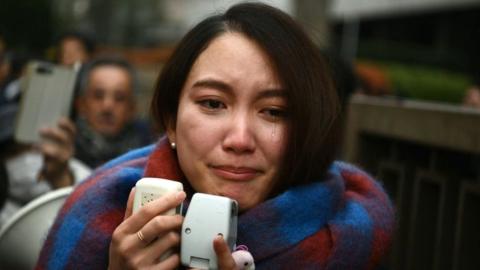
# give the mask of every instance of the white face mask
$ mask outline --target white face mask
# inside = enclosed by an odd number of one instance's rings
[[[28,151],[7,160],[5,164],[7,172],[11,185],[23,183],[36,183],[38,174],[43,165],[43,157],[40,153],[32,151]]]

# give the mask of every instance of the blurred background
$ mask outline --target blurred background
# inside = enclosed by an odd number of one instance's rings
[[[314,37],[320,47],[340,56],[349,63],[358,64],[361,74],[376,82],[382,76],[386,77],[384,85],[373,85],[384,89],[374,89],[370,91],[381,91],[407,97],[456,103],[461,103],[466,89],[478,75],[480,57],[478,52],[480,29],[480,1],[474,0],[319,0],[271,0],[266,2],[278,7],[300,20]],[[147,73],[147,81],[151,80],[150,69],[155,74],[175,44],[190,27],[206,16],[240,1],[214,0],[145,0],[141,1],[127,0],[41,0],[31,1],[2,0],[0,4],[0,33],[5,47],[14,50],[26,51],[51,60],[55,58],[55,41],[64,32],[73,30],[88,34],[98,45],[98,51],[117,51],[125,55]],[[147,82],[144,89],[151,90]],[[379,74],[374,73],[380,68]]]
[[[270,0],[265,2],[284,10],[301,22],[330,62],[345,109],[345,140],[340,157],[363,167],[379,178],[392,198],[397,208],[397,232],[392,250],[384,263],[385,269],[480,269],[480,232],[480,111],[480,0]],[[83,32],[97,42],[97,54],[108,52],[122,55],[135,65],[140,74],[141,92],[138,102],[139,116],[147,118],[148,104],[156,77],[177,42],[190,27],[205,17],[240,1],[201,0],[1,0],[0,5],[0,51],[25,52],[53,62],[57,54],[56,41],[63,32],[73,30]]]

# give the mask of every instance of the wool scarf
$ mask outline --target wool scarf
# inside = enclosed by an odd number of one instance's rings
[[[268,200],[241,214],[238,219],[237,245],[246,245],[254,258],[256,269],[374,269],[390,245],[394,223],[394,212],[390,201],[380,185],[364,172],[353,166],[342,162],[334,162],[330,168],[325,179],[303,186],[296,187]],[[183,181],[184,177],[179,168],[175,154],[170,148],[165,137],[158,144],[133,151],[104,165],[74,190],[61,209],[49,233],[42,250],[36,269],[106,269],[108,265],[108,252],[112,234],[116,227],[122,222],[128,196],[131,189],[141,177],[158,177]],[[187,191],[187,197],[191,198],[193,192]]]

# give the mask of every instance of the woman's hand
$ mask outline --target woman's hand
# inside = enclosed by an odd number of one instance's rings
[[[180,259],[178,254],[174,253],[165,259],[160,261],[161,256],[180,245],[180,232],[183,221],[183,217],[179,215],[169,216],[161,214],[171,209],[176,207],[187,197],[183,191],[166,195],[143,206],[136,213],[132,215],[134,192],[133,188],[129,196],[124,220],[115,230],[113,234],[109,252],[109,269],[148,269],[152,268],[161,269],[174,269],[178,267],[180,263]]]
[[[228,246],[222,235],[218,235],[214,240],[213,243],[213,247],[217,257],[218,270],[237,270],[237,268],[236,263]]]

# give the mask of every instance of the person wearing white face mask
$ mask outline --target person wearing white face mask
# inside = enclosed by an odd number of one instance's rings
[[[55,189],[76,184],[89,175],[91,171],[87,166],[75,159],[70,158],[72,153],[65,151],[56,158],[46,157],[43,149],[56,149],[55,144],[58,143],[53,140],[52,136],[46,135],[52,131],[42,132],[44,141],[37,146],[17,143],[13,138],[13,131],[15,116],[18,110],[18,105],[13,103],[0,107],[0,143],[2,151],[0,153],[0,160],[2,171],[1,177],[2,197],[0,200],[0,227],[16,212],[24,205],[39,196]],[[62,127],[66,121],[62,119],[57,127],[48,128],[54,130],[69,127]],[[62,171],[68,172],[72,177],[65,178]],[[66,166],[67,169],[61,168]]]

